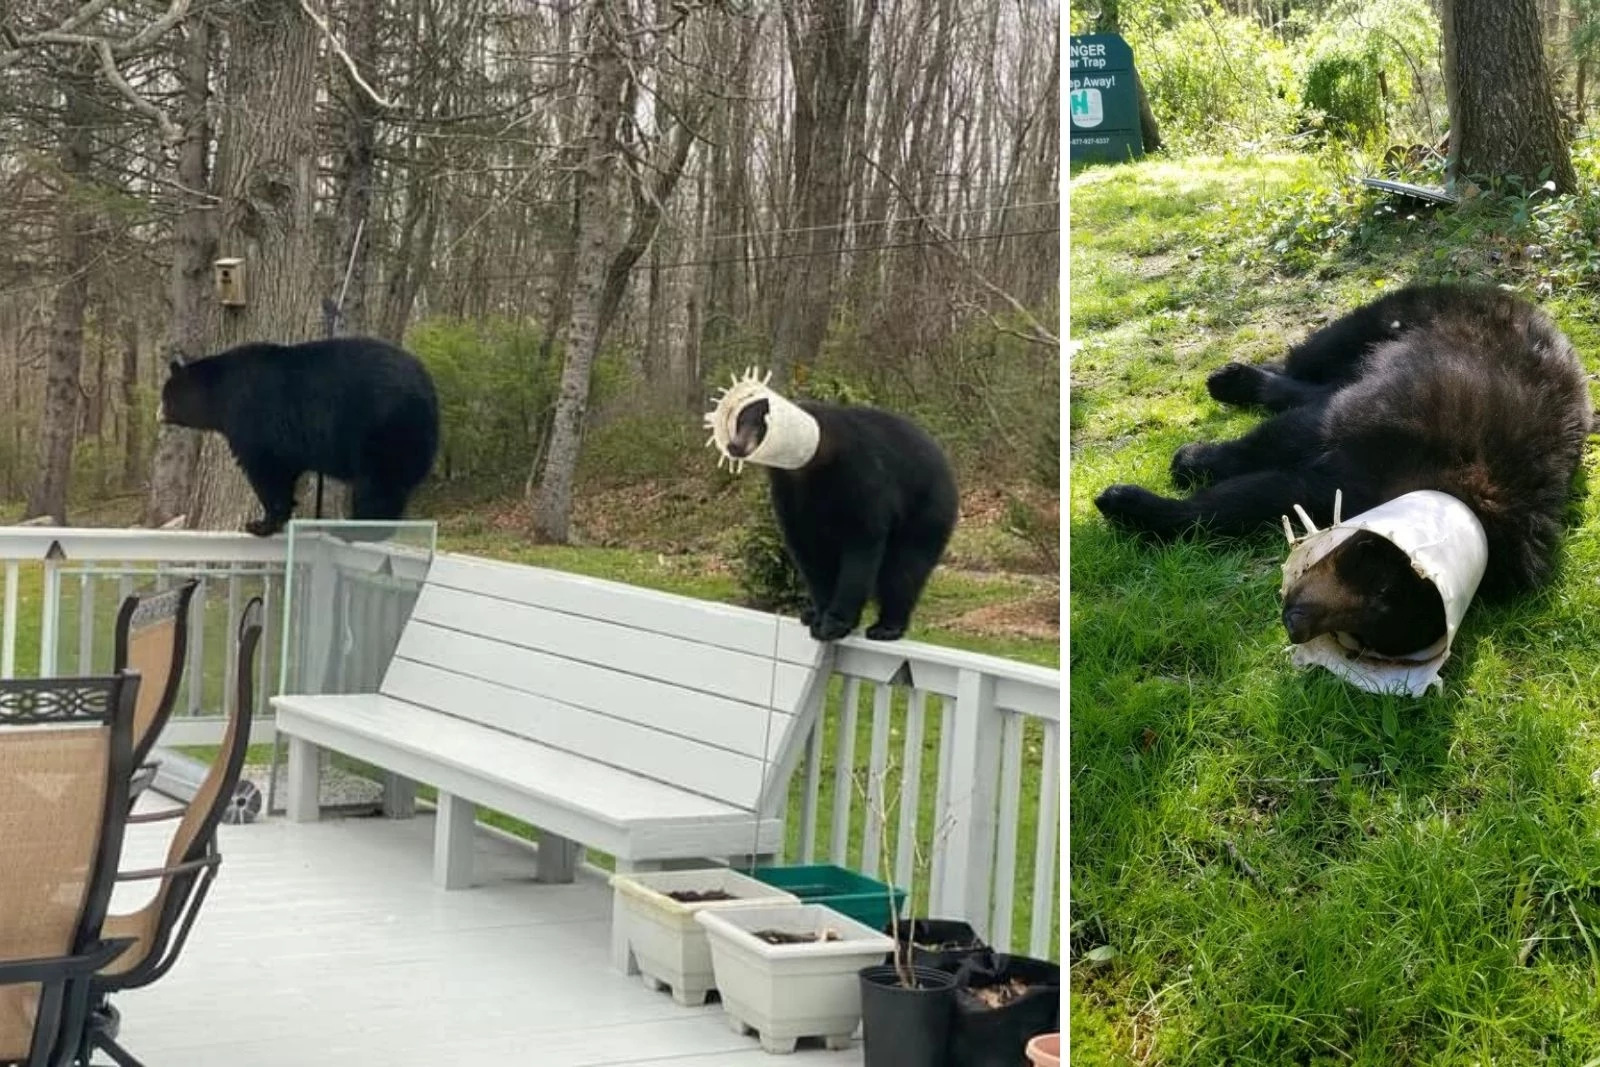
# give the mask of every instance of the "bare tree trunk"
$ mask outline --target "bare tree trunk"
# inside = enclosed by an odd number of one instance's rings
[[[558,153],[558,160],[569,165],[572,171],[573,209],[570,218],[570,240],[560,240],[554,253],[554,276],[544,320],[538,362],[541,367],[548,365],[553,356],[557,336],[565,332],[570,316],[575,274],[575,252],[579,239],[578,196],[576,191],[580,176],[578,169],[579,158],[569,146]],[[577,52],[572,43],[574,8],[561,4],[555,12],[556,50],[553,59],[555,84],[574,84],[573,66],[570,57]],[[576,139],[575,91],[563,94],[557,110],[556,127],[564,145],[570,146]]]
[[[316,306],[312,222],[315,134],[314,109],[319,32],[293,0],[245,0],[229,22],[228,109],[224,112],[217,187],[220,200],[219,250],[245,260],[249,303],[218,316],[209,332],[216,350],[253,340],[299,341],[313,336]],[[260,505],[219,434],[208,434],[203,444],[189,516],[191,527],[214,529],[237,528],[260,513]]]
[[[783,243],[772,316],[773,371],[782,382],[794,369],[813,363],[820,351],[831,315],[839,262],[848,189],[851,102],[856,96],[856,79],[864,77],[877,0],[866,0],[858,17],[853,14],[850,0],[797,0],[782,9],[794,77],[793,212],[788,221],[788,237]]]
[[[121,487],[126,490],[136,487],[143,472],[143,454],[144,426],[138,398],[139,372],[140,325],[138,318],[129,317],[124,335],[120,386],[122,413],[121,435],[122,439],[123,465],[121,476]]]
[[[345,105],[343,128],[344,139],[336,180],[339,192],[337,255],[333,291],[334,300],[344,297],[340,316],[345,334],[360,334],[367,331],[366,293],[372,240],[368,228],[375,181],[375,147],[379,110],[377,104],[347,71],[344,79]],[[358,70],[371,82],[376,59],[379,9],[377,0],[354,0],[349,9],[347,49]]]
[[[598,314],[596,346],[602,343],[620,307],[632,269],[652,241],[658,229],[664,207],[684,171],[695,137],[695,131],[701,116],[691,111],[676,128],[670,157],[656,173],[656,179],[649,190],[635,188],[633,219],[628,235],[608,266]]]
[[[621,15],[608,0],[598,0],[589,9],[589,56],[592,70],[578,188],[578,236],[571,307],[565,338],[565,358],[548,447],[533,502],[532,534],[541,540],[563,543],[567,541],[573,488],[587,406],[591,376],[600,338],[600,320],[611,242],[611,190],[619,146],[616,138],[626,80],[617,20]]]
[[[1454,82],[1454,91],[1447,94],[1451,104],[1451,177],[1458,180],[1480,176],[1491,178],[1518,176],[1528,188],[1537,185],[1545,171],[1559,193],[1576,192],[1577,181],[1555,103],[1534,0],[1445,0],[1443,23],[1447,80]]]
[[[63,184],[58,209],[56,237],[61,281],[54,298],[43,411],[39,434],[39,476],[29,497],[24,519],[50,515],[58,524],[68,524],[66,507],[73,452],[79,421],[80,369],[83,349],[85,312],[88,300],[88,270],[94,251],[93,234],[94,218],[80,184],[86,181],[92,160],[90,125],[92,118],[85,75],[76,72],[64,79],[66,102],[60,157]]]
[[[668,379],[670,358],[667,353],[670,343],[667,337],[667,297],[662,268],[661,245],[658,241],[652,245],[648,277],[648,292],[643,363],[645,383],[653,387]]]
[[[211,49],[210,30],[205,18],[191,18],[185,25],[180,63],[184,109],[184,137],[179,147],[176,169],[177,199],[182,208],[174,226],[170,288],[171,310],[167,341],[167,361],[196,359],[205,353],[207,315],[211,300],[211,266],[216,247],[209,161],[212,131],[207,115]],[[158,526],[187,512],[200,448],[200,432],[165,424],[159,428],[144,516],[147,525]],[[158,369],[157,383],[164,383],[168,372],[164,365]]]
[[[418,293],[426,283],[430,272],[439,214],[434,198],[427,188],[427,178],[422,167],[413,164],[407,187],[407,213],[402,223],[401,240],[392,265],[380,334],[398,345],[403,337]]]
[[[1578,61],[1576,66],[1574,100],[1574,122],[1580,126],[1585,122],[1586,102],[1586,87],[1589,64],[1589,56],[1583,56]]]

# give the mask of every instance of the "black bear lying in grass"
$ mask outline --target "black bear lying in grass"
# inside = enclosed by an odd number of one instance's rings
[[[1409,492],[1433,488],[1465,502],[1483,525],[1489,557],[1479,592],[1496,599],[1538,587],[1551,573],[1574,480],[1592,424],[1592,406],[1583,369],[1570,342],[1543,311],[1507,292],[1487,287],[1438,285],[1403,288],[1343,316],[1292,348],[1283,367],[1230,363],[1208,377],[1208,393],[1220,402],[1260,407],[1276,414],[1236,441],[1185,444],[1174,455],[1170,471],[1177,487],[1197,489],[1185,499],[1165,497],[1133,485],[1113,485],[1096,497],[1096,506],[1115,525],[1164,539],[1202,530],[1225,535],[1245,534],[1277,523],[1299,503],[1320,526],[1330,523],[1336,489],[1343,492],[1343,514],[1352,516]],[[1416,585],[1397,572],[1387,584],[1369,571],[1407,569],[1405,555],[1397,551],[1349,561],[1351,573],[1364,572],[1361,610],[1375,632],[1386,614],[1407,609]],[[1298,633],[1288,610],[1284,620],[1296,642],[1316,634]]]

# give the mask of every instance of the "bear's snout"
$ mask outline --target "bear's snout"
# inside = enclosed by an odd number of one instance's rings
[[[1296,603],[1285,604],[1282,614],[1282,622],[1293,644],[1302,644],[1315,637],[1313,613],[1306,606]]]

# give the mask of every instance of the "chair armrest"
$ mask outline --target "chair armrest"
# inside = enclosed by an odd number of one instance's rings
[[[169,877],[216,867],[222,862],[220,853],[213,853],[198,859],[163,868],[141,869],[130,871],[119,871],[116,877],[117,882]]]
[[[136,942],[134,938],[116,938],[99,941],[87,951],[78,955],[0,962],[0,985],[36,982],[48,982],[94,974]]]

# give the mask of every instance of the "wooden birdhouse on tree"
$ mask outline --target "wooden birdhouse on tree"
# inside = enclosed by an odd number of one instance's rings
[[[214,261],[214,285],[218,302],[225,307],[242,307],[246,305],[245,267],[243,258],[220,258]]]

